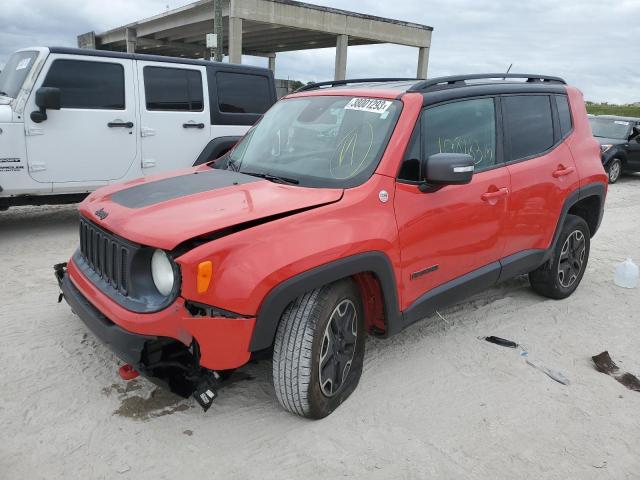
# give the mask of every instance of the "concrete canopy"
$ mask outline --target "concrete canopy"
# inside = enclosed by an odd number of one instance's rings
[[[275,53],[282,52],[331,47],[336,47],[336,79],[343,79],[346,73],[347,45],[363,45],[387,43],[417,47],[419,51],[417,77],[426,78],[432,27],[289,0],[223,0],[222,8],[223,36],[222,49],[232,63],[241,63],[242,54],[269,57],[270,68],[275,68]],[[209,57],[209,52],[205,45],[205,34],[213,32],[213,0],[201,0],[194,3],[142,20],[98,34],[90,33],[78,36],[78,45],[102,49],[198,58]]]

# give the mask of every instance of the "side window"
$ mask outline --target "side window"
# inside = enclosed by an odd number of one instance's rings
[[[122,64],[77,60],[58,59],[53,62],[42,85],[44,87],[58,87],[61,92],[61,108],[124,110],[125,106],[125,93],[124,70]]]
[[[515,160],[542,154],[554,145],[554,135],[550,99],[547,95],[520,95],[503,97],[503,103],[506,115],[506,124],[507,140],[510,147],[510,160]]]
[[[146,109],[152,111],[203,111],[204,99],[201,72],[197,70],[161,67],[145,66],[144,71],[144,81],[146,104]]]
[[[218,102],[219,111],[226,113],[239,113],[262,114],[266,112],[270,107],[272,103],[271,96],[270,84],[266,76],[226,72],[216,72],[216,78]]]
[[[563,95],[556,95],[555,99],[559,116],[561,134],[562,139],[571,131],[572,127],[572,121],[570,109],[567,97]]]
[[[423,153],[425,157],[439,153],[462,153],[471,155],[475,161],[476,171],[482,171],[496,164],[496,128],[494,100],[490,98],[482,98],[455,102],[433,107],[424,111],[422,117]]]

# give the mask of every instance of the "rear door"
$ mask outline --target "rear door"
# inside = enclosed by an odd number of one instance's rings
[[[210,136],[210,123],[209,100],[206,81],[205,67],[200,65],[177,64],[143,61],[136,61],[140,88],[142,169],[144,174],[151,174],[191,166],[208,143]]]
[[[504,232],[509,198],[509,173],[502,162],[497,112],[494,98],[488,97],[453,102],[434,106],[423,111],[420,122],[400,173],[396,189],[394,204],[398,226],[401,251],[403,283],[405,290],[403,297],[403,309],[407,308],[421,295],[438,286],[472,272],[499,260],[504,250]],[[476,162],[474,175],[470,184],[446,186],[434,192],[424,193],[418,189],[419,175],[415,158],[424,158],[437,153],[468,153]],[[422,140],[416,141],[415,136],[419,132]]]
[[[26,141],[30,176],[36,181],[58,183],[75,182],[75,186],[81,188],[94,186],[124,177],[134,161],[137,151],[137,109],[134,85],[133,61],[127,59],[66,55],[50,55],[28,101],[25,111],[30,112],[39,109],[35,104],[35,93],[39,87],[55,87],[61,90],[61,110],[47,110],[47,119],[40,123],[33,122],[27,114],[25,117]]]
[[[572,123],[567,97],[563,95],[530,94],[502,96],[501,100],[505,129],[505,145],[507,165],[511,178],[511,192],[508,219],[505,232],[506,238],[505,256],[528,250],[547,249],[552,240],[563,205],[569,194],[579,186],[579,178],[573,157],[564,140],[572,131]]]

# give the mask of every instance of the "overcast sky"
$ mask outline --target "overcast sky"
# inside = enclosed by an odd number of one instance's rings
[[[434,26],[429,68],[429,76],[506,70],[511,62],[513,72],[540,73],[562,76],[583,91],[587,100],[615,103],[640,102],[640,0],[535,0],[397,0],[386,2],[375,0],[308,0],[314,3]],[[180,0],[0,0],[0,66],[4,63],[11,52],[19,48],[37,45],[76,45],[76,34],[93,30],[99,32],[150,16],[191,2]],[[349,49],[347,75],[351,77],[380,76],[415,76],[417,61],[417,49],[392,45],[357,46]],[[333,79],[334,49],[324,49],[278,54],[276,76],[306,81]],[[251,63],[266,64],[265,59],[246,59]]]

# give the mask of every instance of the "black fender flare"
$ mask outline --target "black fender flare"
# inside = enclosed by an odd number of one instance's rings
[[[572,192],[567,198],[564,203],[557,224],[551,244],[547,250],[543,263],[547,261],[552,255],[560,236],[566,218],[570,209],[580,201],[589,197],[598,197],[600,204],[596,229],[592,232],[592,236],[594,236],[600,225],[603,217],[606,193],[606,188],[605,184],[599,182],[595,182],[590,184],[580,187]]]
[[[399,309],[397,285],[392,265],[387,255],[380,251],[371,251],[350,256],[313,268],[288,279],[276,286],[266,296],[259,309],[249,349],[253,352],[271,347],[274,341],[277,328],[282,314],[288,305],[296,298],[306,292],[358,273],[371,272],[376,275],[381,287],[387,329],[384,336],[399,332],[402,327],[402,314]]]
[[[225,136],[223,137],[218,137],[211,140],[205,147],[193,164],[195,166],[203,164],[220,157],[224,153],[233,147],[243,136]]]

